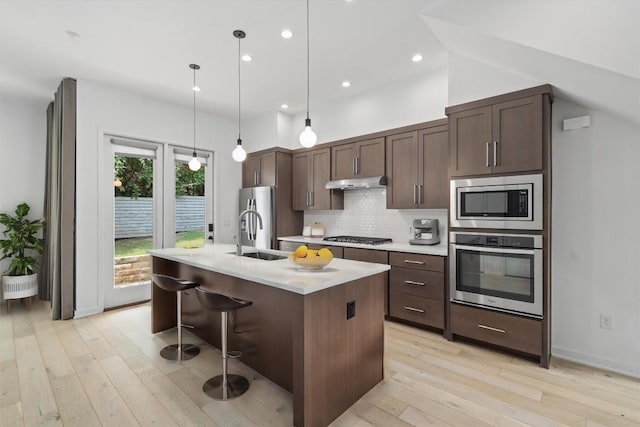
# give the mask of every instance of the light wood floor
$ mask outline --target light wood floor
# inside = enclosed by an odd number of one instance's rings
[[[51,321],[47,302],[36,302],[30,312],[22,305],[15,305],[8,316],[4,304],[0,305],[0,425],[129,426],[145,425],[170,426],[290,426],[292,422],[292,399],[289,393],[235,360],[230,365],[230,372],[240,372],[250,378],[251,386],[247,394],[233,401],[219,402],[208,398],[201,390],[203,381],[220,372],[220,354],[216,349],[187,333],[190,342],[201,345],[202,353],[193,360],[180,363],[166,361],[159,357],[159,349],[175,340],[175,329],[156,335],[150,334],[150,306],[145,304],[72,321]],[[503,425],[640,426],[640,381],[572,363],[554,360],[549,370],[539,368],[535,363],[468,344],[447,341],[438,335],[387,321],[385,328],[385,379],[334,422],[334,426],[363,426],[454,425],[458,426]]]

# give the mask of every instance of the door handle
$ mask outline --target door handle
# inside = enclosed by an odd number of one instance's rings
[[[497,166],[497,141],[493,141],[493,165],[496,166]]]
[[[404,306],[404,309],[411,311],[417,312],[420,313],[424,313],[425,311],[426,310],[416,308],[414,307],[408,306]]]
[[[489,142],[487,142],[486,145],[485,162],[486,167],[490,167],[489,162]]]

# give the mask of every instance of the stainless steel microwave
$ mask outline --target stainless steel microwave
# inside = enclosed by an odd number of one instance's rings
[[[543,177],[540,173],[532,175],[524,175],[463,179],[452,180],[450,184],[450,227],[508,229],[542,230],[543,226]]]

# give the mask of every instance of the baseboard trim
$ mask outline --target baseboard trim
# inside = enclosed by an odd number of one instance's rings
[[[103,309],[98,306],[93,306],[95,307],[83,308],[85,309],[75,310],[74,313],[74,319],[85,317],[101,313],[103,312]]]
[[[637,366],[630,365],[613,360],[590,355],[577,351],[556,346],[552,346],[552,356],[561,359],[586,365],[592,367],[606,370],[635,378],[640,379],[640,364]]]

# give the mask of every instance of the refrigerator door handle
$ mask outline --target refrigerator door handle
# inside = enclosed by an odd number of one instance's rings
[[[257,238],[257,215],[255,214],[251,214],[252,232],[252,239],[254,242]],[[256,211],[257,211],[257,207],[256,198],[252,199],[252,209]]]

